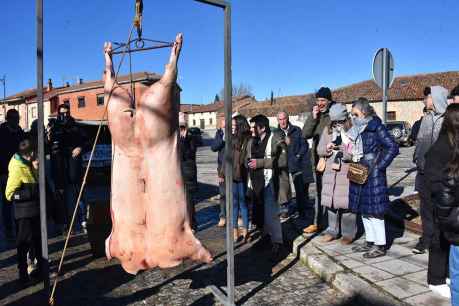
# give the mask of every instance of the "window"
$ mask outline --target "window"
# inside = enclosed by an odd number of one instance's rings
[[[99,94],[101,95],[97,95],[97,105],[99,106],[104,105],[104,94]]]
[[[85,106],[85,98],[83,97],[78,97],[78,108],[84,108]]]
[[[63,101],[63,104],[68,106],[69,108],[70,106],[70,100],[67,99]]]
[[[209,120],[209,125],[212,125],[213,124],[213,120],[211,117]]]
[[[37,118],[37,108],[35,107],[34,106],[31,110],[31,116],[33,120]]]
[[[387,114],[387,120],[392,120],[392,121],[396,120],[396,112],[394,111],[388,111]]]
[[[193,119],[193,126],[196,126],[196,120]]]

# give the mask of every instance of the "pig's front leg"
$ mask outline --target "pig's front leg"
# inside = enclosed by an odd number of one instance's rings
[[[178,122],[178,103],[176,87],[177,63],[182,45],[182,35],[178,34],[171,55],[164,74],[160,81],[153,85],[142,97],[137,109],[137,122],[136,131],[141,139],[144,156],[142,167],[146,183],[146,217],[147,222],[146,241],[146,259],[149,266],[172,267],[177,265],[185,259],[190,258],[197,261],[208,262],[212,260],[211,255],[194,236],[190,226],[190,221],[188,216],[183,182],[178,154],[177,136]]]
[[[123,267],[127,272],[135,274],[139,270],[146,269],[145,254],[145,246],[146,216],[143,195],[145,191],[145,184],[139,177],[143,154],[139,147],[139,143],[134,136],[135,117],[129,111],[132,99],[128,91],[118,85],[115,79],[111,54],[112,49],[110,43],[105,43],[105,103],[108,103],[108,117],[110,130],[112,137],[112,169],[111,202],[112,231],[106,242],[106,254],[108,258],[115,257],[119,259]]]

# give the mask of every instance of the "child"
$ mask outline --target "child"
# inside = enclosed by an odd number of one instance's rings
[[[6,189],[6,198],[13,203],[15,220],[16,220],[16,234],[17,256],[20,282],[25,286],[29,281],[29,276],[27,272],[27,253],[30,252],[35,254],[39,262],[39,269],[40,271],[41,251],[40,227],[38,186],[37,179],[38,161],[34,159],[33,149],[27,133],[20,142],[18,153],[15,154],[10,161],[8,169],[9,173]]]

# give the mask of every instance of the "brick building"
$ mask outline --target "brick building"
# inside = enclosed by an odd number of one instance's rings
[[[65,87],[53,87],[52,80],[48,80],[48,86],[44,88],[44,122],[47,123],[49,117],[57,112],[57,109],[60,104],[66,104],[70,105],[71,113],[74,118],[84,120],[101,120],[105,108],[104,99],[104,83],[102,80],[86,82],[80,79],[79,83],[71,86],[67,84]],[[20,114],[20,124],[24,129],[28,129],[33,121],[38,118],[37,99],[37,89],[29,89],[9,97],[4,100],[0,109],[0,117],[4,116],[7,110],[13,108],[17,109]],[[132,85],[134,88],[136,97],[140,97],[144,90],[159,80],[161,76],[155,73],[143,72],[139,72],[132,75]],[[119,85],[131,91],[131,87],[130,76],[125,75],[118,78]]]

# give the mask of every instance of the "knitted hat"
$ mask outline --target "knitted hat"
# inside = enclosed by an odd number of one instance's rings
[[[332,101],[332,95],[331,90],[327,87],[321,87],[317,92],[315,96],[317,97],[315,98],[324,98],[330,101]]]
[[[342,121],[347,119],[348,113],[347,115],[347,110],[345,105],[340,103],[335,103],[330,107],[329,112],[330,120],[333,121]]]

